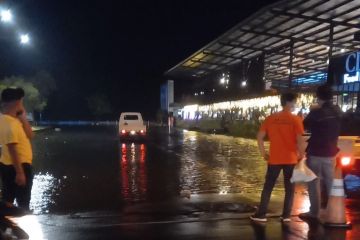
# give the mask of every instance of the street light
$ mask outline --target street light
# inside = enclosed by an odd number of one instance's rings
[[[4,22],[11,22],[12,20],[12,14],[10,10],[1,10],[0,14],[1,16],[1,21]]]
[[[24,34],[20,35],[20,43],[25,45],[29,43],[30,41],[29,35],[27,34]]]

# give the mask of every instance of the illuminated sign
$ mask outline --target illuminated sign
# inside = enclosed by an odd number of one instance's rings
[[[352,53],[350,54],[346,57],[345,66],[346,73],[343,76],[343,83],[351,83],[360,81],[359,74],[360,76],[360,71],[359,73],[360,67],[360,52],[355,52],[357,53]]]
[[[356,52],[358,53],[352,53],[347,56],[345,63],[345,68],[347,73],[351,73],[359,71],[360,67],[360,52]]]
[[[359,81],[359,77],[360,75],[358,70],[355,75],[351,75],[347,73],[345,74],[344,75],[344,79],[343,83],[346,84],[344,83],[349,83],[358,82]]]

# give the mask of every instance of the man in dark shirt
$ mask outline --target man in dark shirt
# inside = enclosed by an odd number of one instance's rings
[[[320,178],[325,184],[327,192],[329,195],[332,185],[334,170],[334,163],[335,157],[339,151],[337,145],[338,137],[340,133],[341,112],[338,106],[333,105],[332,101],[333,97],[333,93],[331,87],[327,85],[323,85],[318,88],[316,94],[318,101],[318,107],[312,109],[309,114],[304,120],[304,125],[305,129],[311,132],[311,136],[308,141],[307,154],[307,165],[318,177],[318,178],[308,183],[308,188],[310,203],[310,211],[299,215],[302,218],[319,218],[321,203]]]

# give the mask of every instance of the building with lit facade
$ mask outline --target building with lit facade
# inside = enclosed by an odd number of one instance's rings
[[[359,34],[360,28],[360,2],[343,0],[296,0],[292,1],[279,1],[260,10],[238,24],[169,70],[164,74],[167,78],[175,80],[175,92],[177,81],[189,82],[189,87],[182,93],[182,97],[175,100],[185,105],[179,114],[183,119],[195,119],[204,117],[215,118],[227,111],[234,114],[239,118],[250,118],[255,111],[267,114],[278,110],[280,104],[279,93],[291,90],[297,92],[301,95],[297,111],[307,112],[310,105],[316,101],[314,97],[314,89],[319,85],[327,83],[332,85],[336,93],[333,101],[340,106],[344,112],[355,111],[359,110],[360,58]]]

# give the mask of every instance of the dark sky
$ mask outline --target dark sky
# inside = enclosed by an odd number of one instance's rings
[[[27,48],[20,47],[9,39],[0,39],[0,75],[31,75],[40,70],[48,70],[57,81],[58,89],[50,99],[45,115],[49,118],[64,119],[90,118],[85,99],[89,96],[98,92],[106,94],[110,99],[116,116],[122,111],[142,111],[149,117],[153,117],[159,107],[159,87],[164,80],[163,73],[170,68],[263,6],[272,2],[263,0],[242,1],[238,0],[228,1],[177,1],[173,0],[159,1],[141,0],[108,1],[76,0],[72,1],[44,0],[3,1],[10,6],[16,16],[16,24],[24,29],[28,29],[32,37],[32,46]],[[0,26],[1,34],[12,31],[10,26]],[[175,83],[184,85],[189,83]]]

